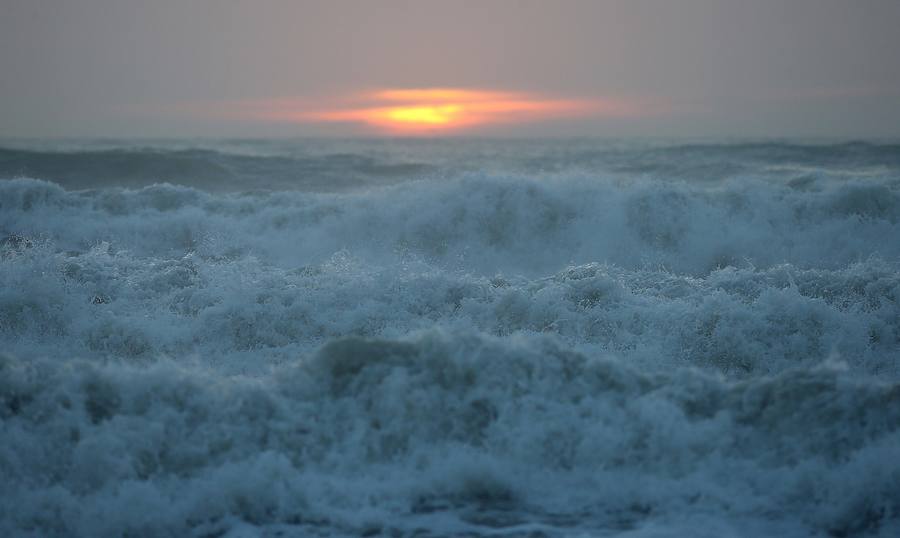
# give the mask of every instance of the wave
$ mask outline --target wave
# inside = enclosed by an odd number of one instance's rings
[[[260,190],[344,191],[431,177],[458,177],[461,173],[482,172],[530,177],[572,173],[601,174],[698,182],[713,182],[748,176],[799,182],[821,176],[842,178],[875,175],[895,176],[900,169],[900,144],[855,142],[805,144],[787,141],[674,144],[663,141],[652,142],[581,139],[511,140],[307,140],[168,140],[148,140],[137,146],[133,141],[55,142],[23,142],[0,147],[0,178],[30,177],[52,181],[71,189],[118,187],[142,188],[157,183],[171,183],[214,192]]]
[[[826,184],[816,192],[742,182],[706,190],[686,185],[664,189],[640,183],[620,184],[581,180],[543,183],[485,178],[464,178],[339,196],[302,193],[213,194],[164,184],[143,189],[69,192],[45,181],[17,180],[0,183],[0,228],[6,236],[1,259],[0,329],[16,353],[73,353],[79,356],[157,357],[197,353],[246,368],[264,367],[343,335],[392,336],[435,325],[472,328],[492,335],[549,332],[584,350],[613,351],[648,367],[709,366],[732,375],[775,371],[840,355],[864,371],[894,376],[899,370],[895,350],[900,341],[898,261],[900,242],[884,239],[898,236],[898,193],[884,183]]]
[[[297,534],[406,534],[424,526],[436,534],[532,531],[565,533],[638,528],[650,517],[678,529],[685,513],[716,513],[718,522],[766,517],[770,530],[801,524],[808,530],[846,536],[872,531],[886,536],[897,531],[899,465],[893,455],[900,438],[900,385],[852,378],[835,366],[787,372],[736,383],[693,371],[643,374],[614,359],[590,359],[540,338],[504,339],[429,331],[403,340],[340,339],[305,360],[291,363],[260,379],[229,378],[165,362],[143,369],[119,363],[2,360],[0,370],[5,438],[0,455],[5,530],[40,529],[41,535],[191,535],[224,533],[238,521],[275,525]]]
[[[296,192],[217,194],[164,184],[131,191],[121,188],[71,192],[47,182],[24,180],[0,181],[0,230],[6,234],[50,237],[62,248],[82,250],[103,240],[137,255],[215,253],[216,237],[228,237],[218,247],[251,252],[280,265],[319,263],[342,248],[373,261],[395,258],[401,252],[479,272],[545,273],[569,265],[603,261],[627,268],[654,266],[700,275],[716,268],[746,264],[764,268],[787,262],[802,267],[836,268],[877,256],[894,261],[900,256],[900,242],[887,240],[898,235],[900,220],[900,183],[895,179],[819,180],[798,186],[744,178],[710,185],[585,177],[546,179],[470,175],[459,178],[424,181],[339,196]]]
[[[337,191],[393,182],[428,174],[432,169],[424,163],[388,163],[363,154],[343,153],[292,156],[239,154],[208,149],[169,149],[149,147],[70,151],[0,148],[0,177],[33,177],[51,180],[69,189],[101,188],[113,186],[138,188],[164,182],[215,191],[252,190],[256,189],[279,190]]]
[[[71,182],[18,178],[0,180],[0,415],[0,534],[22,536],[123,535],[445,536],[690,535],[894,536],[900,531],[900,468],[895,463],[900,430],[900,184],[895,147],[864,144],[818,147],[795,145],[606,146],[579,143],[416,142],[326,143],[314,150],[252,144],[235,148],[113,148],[70,151],[23,149],[11,157],[71,171]],[[333,193],[309,187],[328,175],[349,187]],[[424,169],[391,169],[379,181],[377,167],[417,163]],[[154,183],[168,165],[184,181]],[[328,161],[352,146],[354,159]]]
[[[400,266],[374,267],[342,251],[321,264],[289,269],[267,265],[252,257],[201,258],[193,253],[177,259],[139,259],[103,244],[85,253],[45,254],[46,244],[9,250],[1,262],[0,331],[9,351],[21,356],[69,354],[84,357],[124,357],[141,363],[162,356],[199,356],[214,361],[225,371],[258,372],[344,335],[376,336],[397,335],[432,326],[470,329],[499,336],[548,333],[585,352],[614,353],[644,368],[705,367],[738,377],[815,364],[839,355],[857,370],[897,378],[900,372],[896,350],[900,342],[900,281],[895,264],[872,261],[837,270],[801,269],[785,264],[767,270],[727,267],[700,278],[656,270],[629,271],[609,265],[592,264],[570,267],[548,277],[484,276],[440,270],[412,259]]]

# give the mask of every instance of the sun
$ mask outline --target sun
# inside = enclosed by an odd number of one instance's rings
[[[522,124],[566,118],[605,117],[639,117],[653,110],[652,106],[632,100],[612,98],[572,99],[568,98],[555,98],[528,92],[445,87],[430,88],[391,88],[348,94],[330,96],[279,98],[226,102],[208,107],[208,112],[215,115],[259,121],[305,124],[343,123],[358,131],[370,133],[405,136],[427,136],[477,131],[503,125]]]
[[[411,89],[388,89],[371,92],[363,99],[364,105],[313,113],[313,119],[328,122],[360,122],[383,132],[394,134],[431,134],[457,131],[476,126],[531,120],[569,113],[578,108],[579,104],[572,101],[552,100],[521,93],[453,88],[415,88]]]
[[[414,106],[393,108],[386,111],[385,120],[399,124],[424,125],[448,125],[458,121],[465,108],[458,104],[446,104],[448,105],[428,106]]]

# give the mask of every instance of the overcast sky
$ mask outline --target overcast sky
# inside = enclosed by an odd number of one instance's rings
[[[900,0],[884,0],[496,1],[430,1],[118,0],[0,0],[0,136],[249,136],[365,133],[361,126],[266,121],[209,114],[230,104],[292,98],[323,99],[377,89],[448,87],[524,92],[560,99],[613,99],[646,104],[649,113],[611,117],[599,116],[474,129],[474,134],[515,134],[900,137]]]

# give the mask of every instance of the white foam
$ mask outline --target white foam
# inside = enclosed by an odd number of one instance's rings
[[[434,167],[470,154],[476,168],[389,186],[334,195],[293,191],[216,193],[171,184],[75,191],[34,179],[0,180],[0,345],[7,356],[0,361],[0,533],[7,535],[330,535],[501,534],[668,536],[673,535],[882,535],[899,533],[900,421],[900,197],[893,167],[871,162],[872,147],[847,146],[839,151],[864,153],[859,165],[813,148],[679,148],[655,152],[645,162],[633,148],[598,172],[593,152],[562,158],[558,148],[533,156],[498,147],[430,155]],[[779,161],[780,150],[808,157],[804,166]],[[539,164],[555,173],[510,172]]]

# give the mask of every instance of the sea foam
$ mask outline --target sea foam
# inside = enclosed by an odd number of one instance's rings
[[[895,146],[766,144],[686,146],[576,142],[247,142],[198,147],[181,142],[156,147],[22,148],[0,150],[0,263],[0,410],[4,441],[0,447],[0,529],[7,535],[401,535],[738,535],[892,535],[900,531],[900,468],[894,463],[900,442],[900,157]],[[116,162],[127,162],[128,177],[116,181]]]

